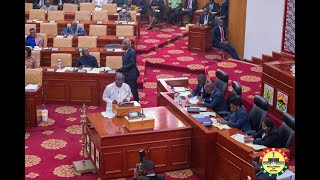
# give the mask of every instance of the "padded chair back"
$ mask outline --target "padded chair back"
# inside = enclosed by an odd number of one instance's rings
[[[51,21],[64,20],[64,11],[48,11],[48,21]]]
[[[40,52],[42,51],[36,50],[30,50],[32,51],[32,55],[35,59],[36,63],[35,67],[39,67],[40,65],[41,53]]]
[[[228,74],[225,72],[219,69],[217,69],[216,74],[216,78],[214,82],[214,87],[220,89],[223,93],[224,94],[225,94],[228,84]]]
[[[127,37],[130,36],[134,36],[134,27],[129,25],[117,25],[116,28],[116,34],[117,38],[119,36]]]
[[[91,3],[79,3],[80,5],[80,11],[95,11],[95,4]]]
[[[64,53],[52,53],[51,56],[51,66],[53,67],[57,67],[58,59],[61,59],[61,66],[62,68],[67,67],[71,67],[72,65],[72,54]]]
[[[92,21],[108,21],[108,11],[106,10],[102,10],[100,11],[93,11],[92,14]]]
[[[40,21],[44,21],[45,19],[45,12],[44,10],[36,9],[33,9],[29,10],[29,19],[31,20],[35,20],[35,19]]]
[[[25,12],[27,12],[32,9],[33,9],[33,4],[31,3],[25,3]]]
[[[25,69],[25,85],[29,84],[33,84],[42,85],[43,71],[42,67],[37,69]]]
[[[75,20],[79,21],[84,20],[91,20],[91,11],[75,11]]]
[[[97,37],[95,36],[79,36],[78,39],[78,48],[84,48],[97,47]]]
[[[236,96],[240,96],[241,97],[242,92],[242,88],[241,84],[235,81],[233,81],[232,84],[232,88],[233,88],[229,95],[227,99],[228,111],[230,111],[230,106],[229,108],[230,103],[230,99]]]
[[[254,104],[250,111],[248,115],[248,119],[251,125],[252,130],[255,130],[257,133],[261,128],[262,121],[266,118],[266,116],[268,107],[268,103],[266,99],[265,99],[261,96],[256,95],[254,98]]]
[[[89,36],[96,36],[103,35],[107,35],[107,25],[90,25],[89,28]]]
[[[45,33],[49,35],[57,35],[57,23],[40,23],[40,33]]]
[[[279,128],[280,140],[280,148],[284,147],[288,149],[290,149],[290,146],[295,133],[295,117],[292,115],[288,113],[283,113],[283,122],[280,126]]]
[[[113,4],[103,4],[102,6],[102,10],[106,10],[111,13],[117,13],[117,4],[115,3],[111,3]]]
[[[25,35],[29,35],[30,34],[29,30],[32,28],[36,29],[36,24],[25,24]]]
[[[44,42],[43,47],[47,47],[47,42],[48,40],[47,33],[37,33],[37,35],[39,35],[43,38]]]
[[[63,6],[63,11],[68,12],[73,12],[78,11],[78,5],[69,3],[64,3]]]
[[[132,21],[136,22],[136,13],[138,12],[134,11],[128,11],[131,15],[131,21]]]
[[[119,69],[122,65],[122,56],[106,56],[106,67],[110,67],[112,69]]]
[[[59,37],[55,37],[53,40],[53,47],[72,47],[72,39],[71,37],[63,38]]]
[[[90,55],[94,56],[97,60],[98,65],[100,68],[100,52],[89,52]]]

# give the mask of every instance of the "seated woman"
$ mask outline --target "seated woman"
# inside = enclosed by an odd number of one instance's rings
[[[231,127],[234,127],[239,129],[243,132],[250,130],[251,130],[251,126],[250,123],[247,118],[247,112],[242,103],[241,98],[242,97],[236,96],[230,99],[230,112],[226,117],[222,118],[218,118],[217,121],[218,122],[222,124],[226,124]]]
[[[131,15],[131,13],[127,11],[127,5],[123,5],[122,8],[121,12],[118,14],[118,21],[127,21],[127,22],[132,20]]]
[[[263,145],[269,148],[279,148],[280,146],[280,141],[279,143],[280,137],[278,130],[274,127],[274,123],[272,119],[268,118],[267,118],[263,120],[262,125],[262,129],[259,131],[255,133],[250,136],[246,136],[244,140],[245,143],[248,143],[253,142],[253,144]]]
[[[26,41],[26,46],[30,46],[30,47],[34,48],[34,46],[43,47],[44,43],[44,39],[39,35],[36,34],[36,30],[33,28],[32,27],[29,31],[30,33],[31,34],[27,36]]]
[[[35,68],[36,66],[36,61],[34,57],[32,55],[31,48],[27,47],[25,47],[25,64],[26,68]]]
[[[150,22],[147,28],[147,30],[149,30],[153,28],[153,25],[159,21],[160,21],[162,14],[162,12],[164,8],[164,1],[162,0],[152,0],[149,7],[152,11],[151,10],[150,19],[149,17],[150,21]]]

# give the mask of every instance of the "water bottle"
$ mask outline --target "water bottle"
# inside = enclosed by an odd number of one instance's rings
[[[61,59],[58,59],[58,69],[61,69]]]

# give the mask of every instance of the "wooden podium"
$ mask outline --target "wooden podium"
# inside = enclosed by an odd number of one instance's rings
[[[294,61],[276,61],[274,62],[264,63],[263,68],[261,86],[261,94],[272,99],[272,104],[270,100],[269,103],[268,112],[272,113],[278,118],[282,119],[283,109],[284,107],[289,114],[295,115],[295,77],[292,73],[290,69],[295,63]],[[273,91],[273,93],[268,93]],[[287,106],[282,106],[285,105]]]
[[[188,50],[191,51],[196,51],[207,52],[211,50],[212,48],[212,27],[210,26],[203,26],[201,27],[197,25],[193,25],[189,27],[188,38]]]

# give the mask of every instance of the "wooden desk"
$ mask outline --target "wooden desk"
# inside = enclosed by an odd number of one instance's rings
[[[106,44],[122,44],[123,39],[119,39],[114,35],[108,35],[104,36],[98,36],[97,39],[97,46],[98,48],[102,48],[105,47]],[[47,35],[48,37],[47,42],[47,46],[49,47],[53,47],[53,39],[58,35]],[[126,37],[130,39],[132,46],[133,49],[136,49],[136,37],[134,36],[129,36],[131,37]],[[72,39],[72,47],[78,47],[78,36],[73,36]]]
[[[193,26],[189,26],[188,39],[188,50],[191,51],[195,50],[196,51],[207,52],[211,50],[212,48],[212,27],[210,26],[205,26],[201,27],[196,25],[191,25]]]
[[[72,54],[72,66],[75,67],[76,67],[76,62],[78,57],[80,57],[80,51],[79,51],[74,47],[66,47],[64,48],[58,48],[58,50],[41,50],[40,53],[41,60],[40,61],[40,66],[51,66],[51,53],[67,53]],[[102,48],[88,48],[89,52],[100,52],[100,65],[101,67],[105,67],[106,65],[106,56],[121,56],[123,55],[125,51],[120,52],[116,52],[104,51],[104,49]]]
[[[279,62],[275,61],[277,62],[273,62],[265,63],[263,64],[263,68],[261,86],[261,93],[263,96],[264,92],[264,85],[266,84],[274,88],[273,103],[271,106],[269,103],[268,112],[269,112],[282,120],[282,116],[283,112],[277,109],[277,97],[278,91],[282,92],[288,96],[287,108],[287,112],[293,115],[295,115],[295,76],[290,72],[291,66],[296,63],[293,61],[283,61]]]
[[[115,77],[115,73],[102,73],[96,74],[76,72],[51,72],[43,71],[43,79],[44,103],[72,104],[80,104],[84,103],[97,106],[100,105],[105,105],[105,103],[102,99],[103,92],[106,86],[107,85],[114,82]]]
[[[88,35],[89,33],[89,28],[91,24],[94,25],[107,25],[107,35],[116,35],[116,26],[119,25],[121,26],[122,24],[115,24],[115,21],[103,21],[103,23],[101,24],[97,24],[96,22],[88,20],[82,20],[84,21],[79,21],[80,24],[84,24],[84,29]],[[67,20],[58,20],[57,22],[56,20],[57,26],[57,33],[59,34],[66,28],[68,24],[71,24],[71,21]],[[140,25],[139,27],[136,21],[134,24],[123,24],[123,25],[127,25],[134,26],[134,36],[137,36],[139,40],[140,36]],[[40,23],[42,22],[26,22],[28,21],[24,22],[27,24],[36,24],[36,32],[39,33],[40,31]],[[43,22],[45,22],[44,20]]]
[[[234,140],[231,136],[237,133],[242,133],[238,128],[232,128],[229,130],[221,130],[213,126],[205,127],[181,106],[177,103],[169,96],[170,92],[159,92],[160,95],[158,105],[162,106],[166,105],[173,109],[177,113],[185,119],[193,128],[191,147],[191,170],[199,176],[201,180],[223,179],[238,180],[247,180],[247,176],[249,176],[254,180],[255,178],[255,174],[252,167],[252,159],[260,154],[254,151],[252,148]],[[168,88],[168,84],[173,83],[182,85],[185,84],[185,79],[179,80],[175,80],[180,82],[168,81],[172,78],[167,78],[168,82],[159,79],[157,83],[159,90]],[[289,150],[285,149],[281,149],[288,155],[289,155]],[[186,103],[182,103],[183,107]],[[216,118],[219,118],[218,114]]]
[[[41,116],[36,112],[42,109],[43,93],[43,88],[42,86],[38,86],[40,87],[35,91],[33,91],[25,90],[25,126],[28,127],[37,127],[39,122],[41,121]]]
[[[191,143],[192,127],[179,115],[169,107],[154,107],[152,108],[144,108],[144,113],[147,115],[152,115],[155,119],[155,126],[153,130],[148,130],[133,132],[129,132],[124,126],[124,118],[112,118],[114,119],[105,118],[99,113],[91,113],[87,114],[86,139],[87,139],[86,146],[87,151],[91,160],[95,166],[99,177],[106,179],[131,176],[133,175],[133,171],[139,161],[139,150],[144,149],[146,153],[145,159],[151,159],[155,162],[156,172],[172,171],[173,170],[189,168],[190,166],[190,157]],[[88,123],[92,124],[94,128],[93,129],[88,127]]]

